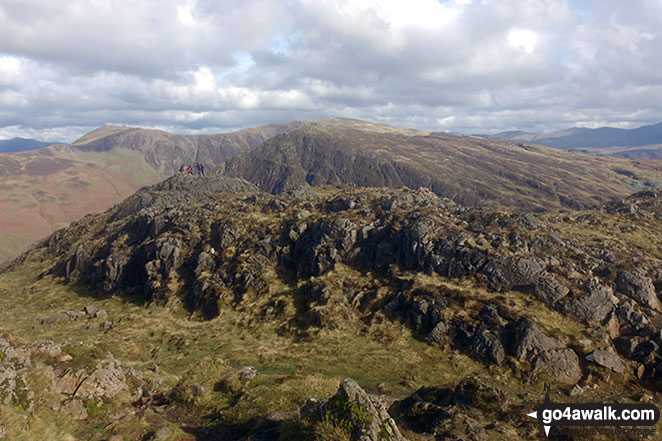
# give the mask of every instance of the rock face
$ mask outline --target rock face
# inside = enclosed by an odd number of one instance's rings
[[[366,393],[354,380],[348,378],[342,381],[336,395],[320,404],[310,400],[302,410],[302,415],[312,415],[322,419],[327,416],[350,427],[353,441],[408,441],[401,434],[399,429],[382,404],[377,400]]]
[[[662,307],[656,293],[652,280],[646,276],[642,271],[622,271],[618,276],[616,280],[616,286],[618,291],[633,299],[642,306],[661,311]]]

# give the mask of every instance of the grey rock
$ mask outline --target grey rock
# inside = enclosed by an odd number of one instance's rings
[[[514,356],[521,361],[530,361],[538,354],[550,350],[563,348],[563,344],[560,340],[547,336],[538,326],[535,322],[528,318],[524,318],[519,320],[513,324],[513,336],[512,347]]]
[[[272,411],[266,416],[266,420],[269,422],[274,423],[281,423],[290,419],[292,417],[291,416],[283,412],[277,411]]]
[[[74,399],[70,401],[61,407],[61,410],[68,413],[74,420],[83,420],[87,418],[88,414],[81,400]]]
[[[96,306],[92,305],[86,305],[84,308],[84,310],[85,314],[90,315],[95,315],[98,310],[98,309]]]
[[[165,441],[171,437],[173,432],[169,428],[164,426],[160,428],[156,431],[152,437],[152,441]]]
[[[618,291],[631,298],[641,305],[653,309],[660,311],[662,307],[656,293],[652,280],[645,275],[641,270],[634,271],[622,271],[618,276],[616,280],[616,286]]]
[[[319,402],[314,398],[309,398],[304,405],[300,411],[302,418],[307,419],[318,419],[322,417],[321,412],[321,407]]]
[[[428,335],[426,339],[427,342],[431,342],[436,343],[440,345],[445,345],[447,338],[447,327],[443,321],[439,321]]]
[[[190,387],[192,395],[195,396],[200,396],[204,394],[205,393],[205,389],[203,386],[197,385],[191,385]]]
[[[513,257],[511,258],[496,258],[490,263],[486,269],[487,274],[491,284],[496,287],[501,286],[505,288],[518,287],[534,287],[539,277],[544,271],[544,265],[539,259],[532,257]]]
[[[499,336],[490,331],[485,331],[479,332],[470,341],[469,352],[473,357],[482,361],[488,364],[492,363],[498,365],[502,364],[505,359],[506,353],[503,345]]]
[[[560,350],[552,350],[543,352],[536,356],[533,362],[533,372],[544,372],[560,383],[567,384],[575,384],[582,378],[582,372],[577,354],[571,349],[562,349]]]
[[[569,288],[559,282],[557,278],[550,274],[543,272],[535,283],[533,294],[536,298],[550,307],[559,300],[564,297],[570,292]]]
[[[597,350],[592,353],[586,356],[586,360],[590,361],[596,364],[601,366],[612,370],[618,373],[623,373],[625,370],[625,366],[618,355],[613,352],[609,351],[601,350]]]
[[[616,310],[616,315],[620,321],[636,329],[640,328],[647,325],[650,321],[644,315],[634,309],[632,301],[621,301]]]
[[[572,396],[581,396],[584,392],[583,388],[581,386],[577,385],[576,385],[570,390],[569,395]]]
[[[249,366],[248,366],[241,368],[237,373],[238,377],[243,380],[249,380],[255,378],[258,374],[257,369],[253,367]]]
[[[161,237],[156,240],[156,256],[158,260],[162,262],[161,266],[163,275],[167,275],[170,271],[178,269],[183,264],[182,253],[183,242],[180,239],[172,237]]]
[[[584,293],[570,304],[569,308],[572,313],[582,320],[591,321],[602,321],[614,308],[614,298],[612,289],[602,285],[595,279],[591,279]]]

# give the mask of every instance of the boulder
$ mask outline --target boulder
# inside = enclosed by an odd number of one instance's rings
[[[634,271],[623,271],[618,274],[616,281],[617,291],[629,297],[642,306],[660,311],[662,307],[655,291],[655,288],[650,278],[646,276],[644,272],[639,269]]]
[[[511,347],[513,355],[520,361],[530,361],[539,353],[551,350],[563,348],[563,344],[560,340],[547,336],[538,326],[535,322],[528,318],[524,318],[517,321],[513,325],[513,338]]]
[[[598,365],[612,370],[618,373],[623,373],[625,370],[625,366],[616,353],[609,351],[601,350],[597,350],[592,353],[586,356],[586,360],[594,363]]]
[[[60,408],[61,410],[69,414],[73,420],[83,420],[88,417],[88,413],[81,400],[74,399],[68,402]]]
[[[165,441],[169,439],[173,433],[172,430],[165,426],[158,429],[151,438],[151,441]]]
[[[536,298],[548,306],[553,306],[557,301],[566,296],[570,292],[569,288],[562,284],[552,275],[546,272],[543,272],[535,283],[533,293]]]
[[[551,350],[543,352],[536,356],[533,362],[533,372],[544,372],[560,383],[567,384],[575,384],[582,378],[582,372],[577,354],[571,349],[562,349],[560,350]]]
[[[246,366],[237,371],[237,376],[242,380],[249,380],[255,378],[258,374],[257,369],[251,366]]]

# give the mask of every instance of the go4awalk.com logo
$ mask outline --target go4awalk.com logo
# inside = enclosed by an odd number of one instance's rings
[[[572,432],[577,434],[626,435],[634,435],[647,436],[656,434],[656,429],[649,427],[655,425],[660,420],[660,411],[656,405],[648,403],[556,403],[551,401],[549,397],[550,386],[545,383],[545,399],[536,411],[526,414],[530,417],[535,418],[543,426],[546,436],[549,436],[552,427],[558,427],[560,431],[565,434]],[[569,430],[570,426],[576,429]]]

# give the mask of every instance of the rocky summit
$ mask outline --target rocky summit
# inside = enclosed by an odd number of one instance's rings
[[[0,278],[0,439],[173,440],[523,440],[544,437],[543,429],[526,415],[542,404],[546,383],[551,385],[551,399],[560,402],[655,402],[662,396],[661,309],[662,271],[662,193],[653,189],[585,210],[539,212],[462,205],[426,189],[291,185],[275,196],[244,180],[220,174],[209,177],[179,175],[142,190],[105,212],[87,216],[37,244],[5,268]]]

